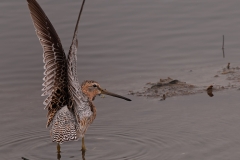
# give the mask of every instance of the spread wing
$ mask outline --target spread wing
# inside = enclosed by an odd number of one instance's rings
[[[88,125],[81,125],[83,123],[80,121],[84,120],[88,120],[92,114],[92,112],[86,97],[82,95],[81,87],[78,81],[77,74],[77,67],[76,69],[77,63],[77,54],[78,40],[77,38],[78,26],[80,19],[80,18],[85,1],[86,0],[83,0],[83,3],[80,11],[75,29],[73,38],[72,42],[68,56],[67,62],[68,68],[68,81],[69,83],[68,88],[69,92],[72,102],[72,106],[77,120],[80,128],[78,128],[79,133],[80,132],[83,132]]]
[[[42,46],[43,50],[43,62],[45,63],[44,67],[45,71],[44,73],[45,77],[43,78],[44,82],[43,84],[44,88],[42,90],[45,92],[41,96],[48,96],[43,103],[48,109],[48,118],[47,127],[50,124],[56,112],[68,103],[68,101],[67,68],[66,56],[63,49],[61,42],[54,28],[48,18],[43,11],[38,3],[34,0],[27,0],[32,19],[35,29],[37,35]]]

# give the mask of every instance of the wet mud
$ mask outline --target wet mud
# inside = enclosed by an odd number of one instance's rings
[[[190,84],[177,79],[170,78],[170,77],[163,79],[161,79],[157,82],[148,82],[141,90],[135,91],[129,91],[129,93],[127,94],[138,96],[143,96],[149,98],[159,98],[160,100],[164,100],[168,97],[179,96],[196,94],[201,93],[207,93],[210,97],[214,96],[213,92],[216,92],[228,89],[239,88],[240,88],[240,67],[230,67],[230,63],[228,63],[228,65],[217,72],[212,78],[212,83],[207,86],[201,85]],[[220,79],[223,81],[225,81],[227,85],[217,84],[216,83],[216,79]]]

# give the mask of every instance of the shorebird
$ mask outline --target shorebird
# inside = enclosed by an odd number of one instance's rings
[[[47,118],[48,118],[46,127],[50,127],[50,134],[53,142],[57,142],[57,148],[60,153],[60,144],[67,141],[82,139],[82,151],[86,150],[84,142],[84,136],[86,131],[95,118],[96,116],[96,108],[93,104],[93,101],[97,95],[105,94],[123,99],[128,101],[132,101],[127,98],[110,92],[100,87],[98,82],[91,80],[86,80],[80,85],[78,81],[76,63],[77,65],[77,57],[78,39],[77,41],[78,26],[85,1],[83,0],[76,24],[72,41],[68,55],[66,56],[59,38],[52,24],[36,0],[27,0],[30,13],[37,36],[43,49],[43,62],[45,63],[44,68],[44,78],[43,89],[44,93],[41,96],[48,96],[43,103],[48,111]]]

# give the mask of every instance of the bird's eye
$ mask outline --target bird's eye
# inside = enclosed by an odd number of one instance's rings
[[[97,87],[95,83],[93,86],[93,87]]]

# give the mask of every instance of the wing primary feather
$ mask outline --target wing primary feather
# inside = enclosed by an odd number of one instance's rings
[[[74,32],[73,38],[73,40],[78,29],[78,26],[80,19],[83,9],[85,2],[85,0],[83,0],[82,4],[79,15],[77,21]]]
[[[74,32],[74,33],[67,60],[68,78],[68,91],[71,98],[71,105],[69,105],[69,108],[73,107],[74,114],[76,119],[78,123],[77,128],[78,135],[83,135],[87,128],[90,123],[90,121],[88,121],[93,114],[91,110],[89,102],[87,98],[82,92],[81,87],[78,81],[77,74],[77,56],[78,38],[77,40],[78,27],[84,4],[85,4],[85,0],[83,0],[81,8],[79,13],[78,18]],[[87,122],[84,124],[80,122]]]
[[[67,60],[68,80],[68,87],[69,95],[70,95],[72,100],[76,103],[81,104],[81,97],[82,99],[84,98],[82,94],[78,90],[80,89],[80,85],[78,81],[77,74],[76,63],[77,45],[77,38],[78,26],[83,9],[85,2],[85,0],[83,0],[78,17],[74,32],[72,41],[69,52]],[[74,90],[70,89],[73,88],[74,88]],[[77,96],[73,96],[76,95],[77,93]],[[80,107],[82,106],[77,106]],[[75,107],[77,107],[76,105]]]
[[[30,13],[37,36],[43,49],[43,62],[45,63],[44,67],[45,71],[44,73],[45,77],[42,79],[45,81],[42,86],[44,86],[42,90],[44,91],[43,96],[47,95],[47,97],[43,103],[48,110],[48,125],[50,124],[57,111],[58,111],[64,106],[68,104],[69,95],[67,89],[68,85],[67,62],[66,56],[63,49],[60,39],[57,34],[53,26],[48,18],[36,0],[27,0]]]

